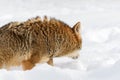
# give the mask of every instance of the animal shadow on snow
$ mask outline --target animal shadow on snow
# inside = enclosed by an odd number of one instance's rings
[[[63,69],[74,69],[72,70],[78,69],[79,65],[78,64],[78,59],[74,60],[67,60],[69,61],[66,60],[58,62],[56,60],[55,65],[55,66]]]

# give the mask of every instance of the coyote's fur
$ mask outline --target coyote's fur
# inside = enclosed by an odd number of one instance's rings
[[[0,68],[7,68],[7,69],[12,66],[17,66],[22,65],[24,71],[25,70],[32,69],[35,65],[37,63],[41,63],[46,62],[51,65],[53,65],[53,59],[54,57],[67,56],[74,57],[72,58],[78,57],[79,54],[77,54],[74,52],[80,49],[81,49],[82,43],[82,41],[79,29],[80,29],[80,22],[76,23],[73,27],[74,28],[69,27],[68,25],[61,21],[53,18],[47,19],[46,15],[42,21],[40,17],[33,18],[28,20],[24,22],[12,22],[7,24],[0,28]]]

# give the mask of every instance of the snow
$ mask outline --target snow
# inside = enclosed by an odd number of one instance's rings
[[[119,80],[120,78],[119,74],[120,74],[120,44],[120,15],[119,17],[120,11],[119,12],[120,6],[120,1],[118,0],[66,0],[59,0],[61,1],[55,0],[4,0],[0,0],[0,26],[12,21],[23,21],[28,19],[29,18],[37,16],[42,16],[46,15],[50,17],[54,17],[63,21],[67,23],[71,26],[73,26],[76,22],[80,21],[81,23],[81,32],[83,40],[83,47],[81,51],[79,52],[80,54],[80,58],[76,60],[64,57],[54,59],[55,66],[50,66],[46,63],[42,64],[38,64],[31,70],[26,71],[22,71],[21,67],[11,68],[12,69],[8,71],[5,69],[0,69],[0,80]]]

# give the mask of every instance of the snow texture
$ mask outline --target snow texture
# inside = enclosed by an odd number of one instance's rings
[[[21,67],[13,68],[12,67],[10,71],[8,71],[4,69],[0,69],[0,80],[120,80],[120,40],[120,4],[119,6],[120,2],[119,0],[0,0],[0,26],[12,21],[23,21],[28,19],[29,18],[37,16],[43,16],[45,15],[59,19],[67,23],[72,27],[77,21],[81,21],[81,30],[83,41],[83,47],[81,51],[80,52],[80,58],[76,60],[73,60],[69,58],[63,57],[54,59],[55,66],[53,67],[45,63],[43,64],[37,64],[32,70],[24,71],[21,70]]]

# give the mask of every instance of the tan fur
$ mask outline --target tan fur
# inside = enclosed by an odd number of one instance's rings
[[[40,17],[33,18],[28,20],[24,22],[13,22],[9,23],[4,26],[0,28],[0,68],[4,68],[2,67],[8,68],[12,66],[17,66],[22,65],[23,69],[25,70],[32,69],[35,65],[37,63],[41,63],[46,62],[51,65],[53,65],[53,58],[55,57],[66,56],[75,57],[77,58],[79,54],[73,53],[76,51],[82,48],[82,41],[81,36],[79,32],[80,24],[79,22],[72,27],[74,28],[69,27],[68,25],[61,21],[52,18],[48,20],[46,15],[42,21]]]

